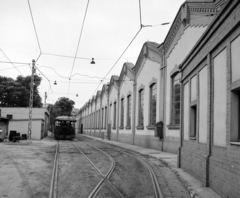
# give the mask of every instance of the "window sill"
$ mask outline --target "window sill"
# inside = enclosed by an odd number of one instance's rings
[[[130,126],[126,126],[125,128],[126,130],[130,130],[132,128]]]
[[[190,137],[190,140],[196,140],[196,137]]]
[[[240,142],[230,142],[231,145],[235,145],[240,146]]]
[[[136,126],[136,129],[141,130],[145,129],[144,128],[144,126]]]
[[[117,127],[113,127],[111,128],[115,130],[116,128]]]
[[[154,125],[150,125],[145,127],[149,130],[154,130],[155,128],[155,126]]]
[[[167,125],[168,129],[180,129],[180,125],[173,125],[169,124],[171,125]]]
[[[120,128],[119,126],[119,129],[123,129],[125,128],[121,126]]]

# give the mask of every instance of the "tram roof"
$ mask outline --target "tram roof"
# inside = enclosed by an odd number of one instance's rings
[[[59,116],[54,119],[56,120],[69,121],[77,122],[76,121],[76,119],[74,117],[66,116]]]

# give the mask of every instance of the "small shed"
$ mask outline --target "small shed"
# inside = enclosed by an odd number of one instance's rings
[[[1,111],[1,116],[8,120],[7,126],[8,124],[7,132],[7,136],[9,136],[10,131],[15,131],[20,134],[20,136],[23,134],[27,134],[28,132],[29,109],[30,108],[16,107],[0,107]],[[49,111],[45,108],[32,108],[32,130],[31,139],[36,140],[40,140],[48,135],[49,115]]]

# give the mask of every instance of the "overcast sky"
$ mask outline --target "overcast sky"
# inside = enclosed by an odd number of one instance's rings
[[[43,104],[44,102],[44,92],[48,93],[47,103],[54,104],[59,97],[68,97],[76,103],[74,108],[81,108],[92,96],[96,94],[96,90],[101,90],[103,84],[99,84],[113,66],[140,28],[139,0],[90,0],[83,29],[82,28],[83,20],[88,0],[0,0],[0,49],[6,54],[4,55],[0,50],[0,75],[15,78],[19,75],[27,76],[31,74],[30,65],[23,65],[26,63],[31,63],[32,59],[36,59],[41,55],[36,64],[44,75],[40,75],[43,79],[39,89]],[[135,64],[143,44],[147,41],[152,41],[160,44],[165,38],[172,24],[163,26],[158,24],[173,21],[183,0],[141,0],[141,16],[143,25],[157,25],[152,27],[146,27],[142,29],[128,49],[103,82],[107,83],[112,75],[119,75],[124,62],[131,62]],[[39,47],[32,20],[28,2],[29,2],[40,46]],[[77,52],[77,59],[65,57],[49,55],[47,54],[53,54],[74,57]],[[14,64],[17,69],[11,64],[2,62],[9,62],[8,57],[11,62],[16,62],[22,64]],[[95,58],[96,65],[90,64],[90,58]],[[81,29],[82,33],[79,46],[77,50]],[[69,84],[69,76],[72,75],[71,79]],[[55,80],[58,85],[53,85]]]

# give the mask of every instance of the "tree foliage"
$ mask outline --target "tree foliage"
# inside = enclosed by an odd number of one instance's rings
[[[27,77],[19,76],[16,79],[0,76],[0,106],[3,107],[29,107],[30,89],[31,76],[25,76]],[[42,79],[38,76],[36,75],[34,76],[33,103],[33,107],[42,107],[42,100],[39,94],[38,88],[40,84]]]
[[[53,131],[55,118],[62,115],[70,116],[75,103],[74,101],[70,100],[71,99],[64,97],[62,97],[58,99],[54,105],[50,104],[47,108],[50,114],[50,131]]]
[[[62,97],[58,99],[54,105],[54,106],[57,110],[58,108],[60,112],[60,115],[65,115],[70,116],[75,103],[74,101],[70,100],[71,99],[64,97]]]

